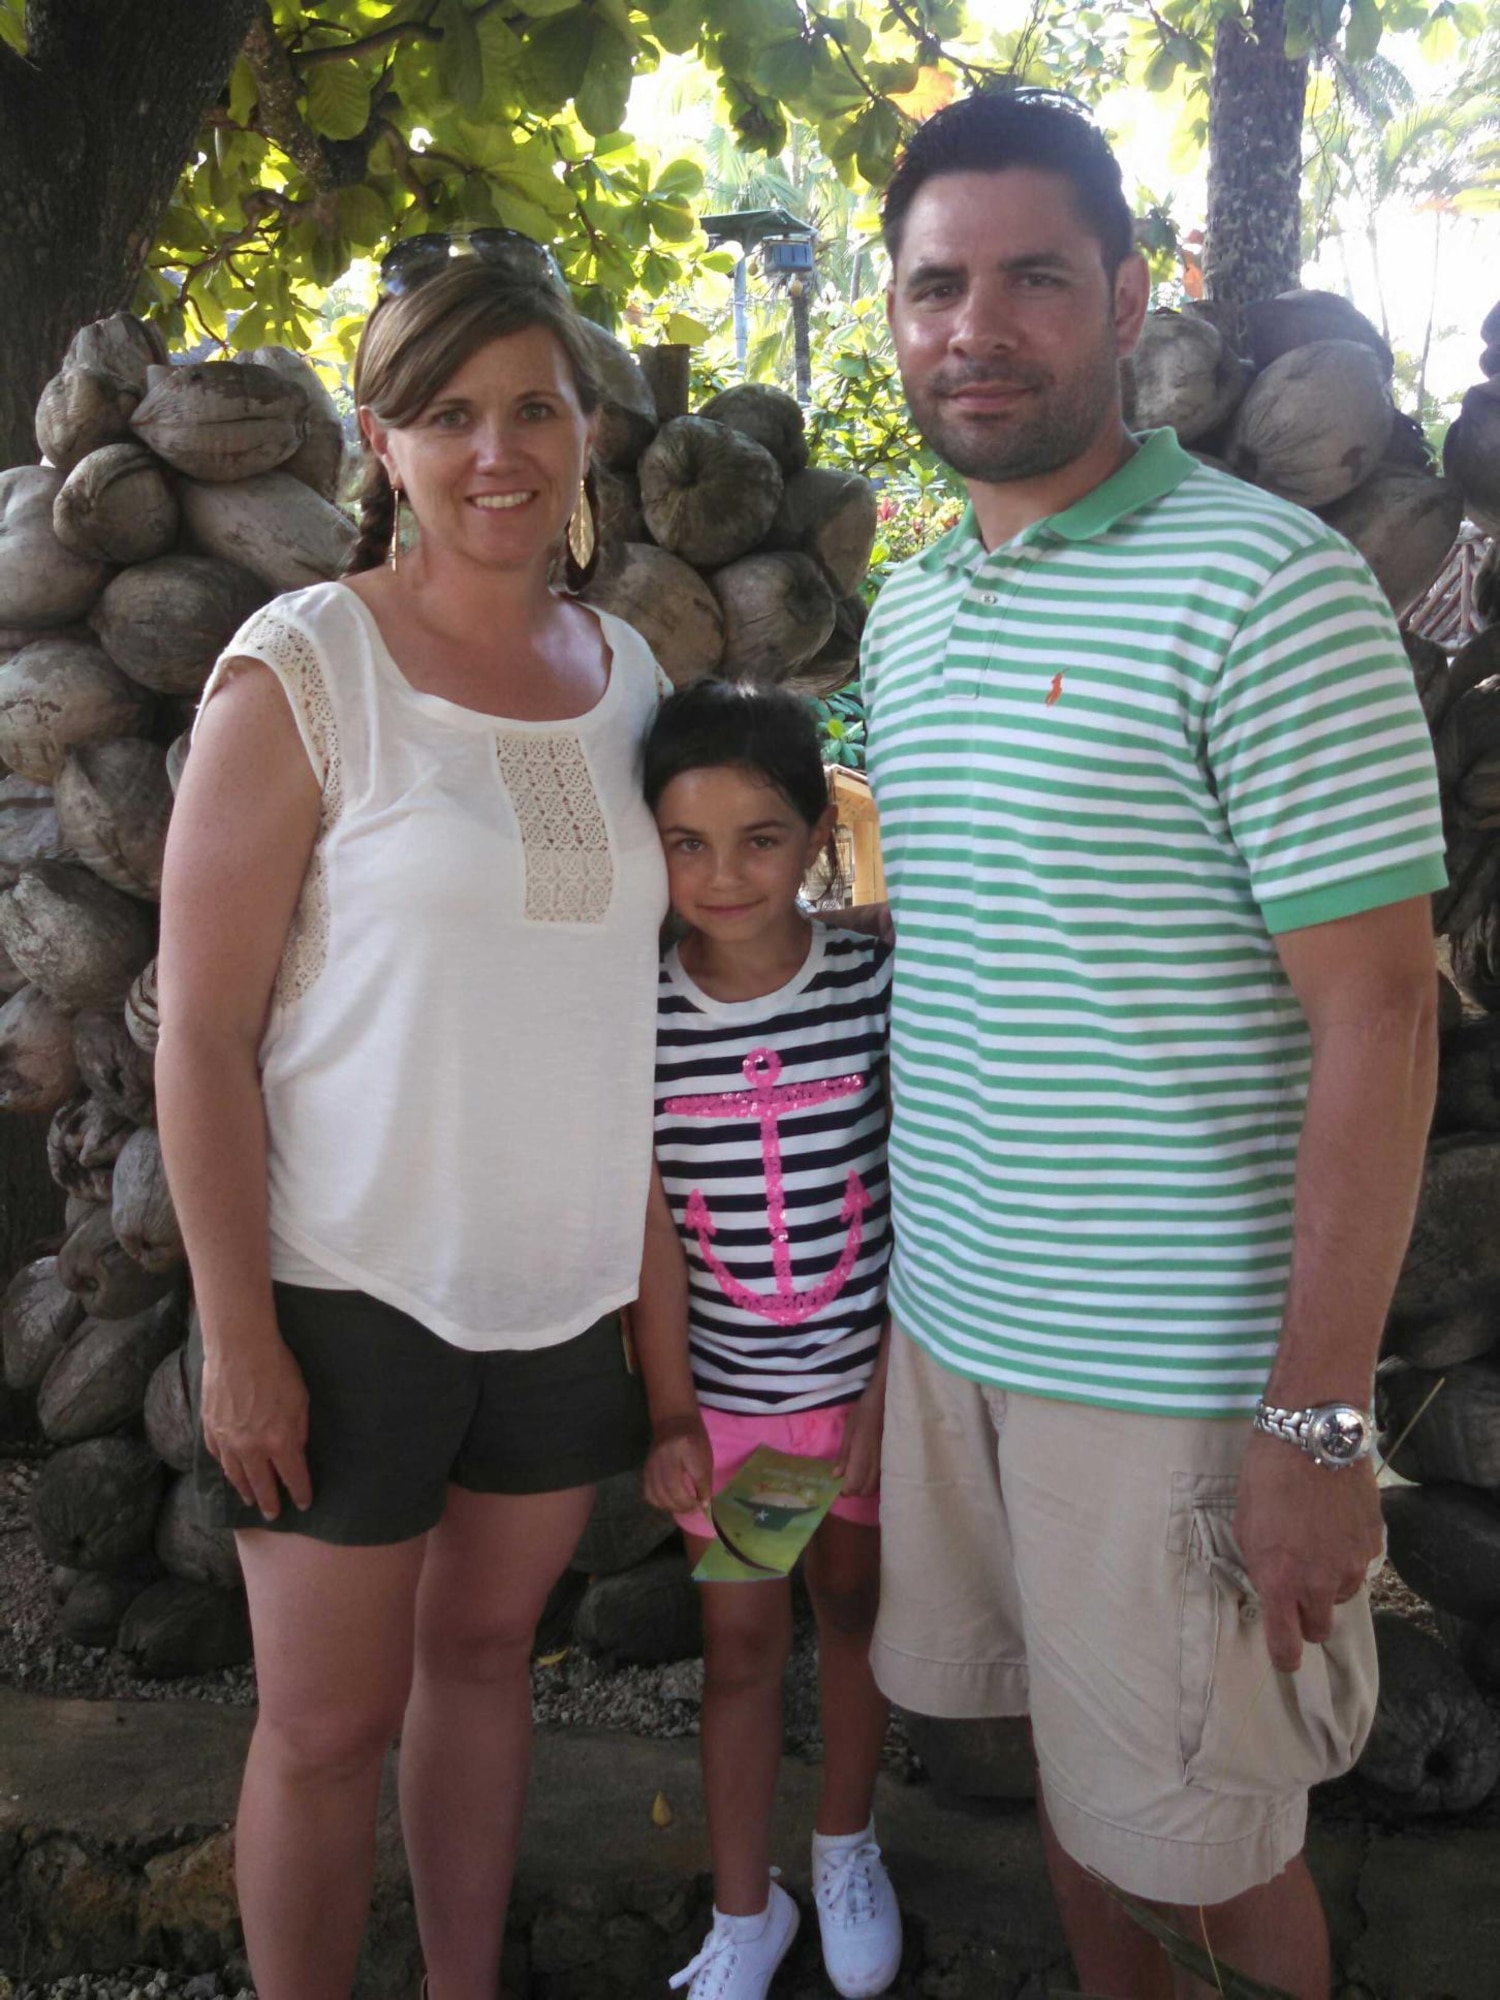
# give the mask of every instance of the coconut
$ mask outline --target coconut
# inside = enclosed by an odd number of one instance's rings
[[[75,1584],[67,1592],[58,1614],[58,1630],[76,1645],[102,1649],[115,1646],[123,1616],[148,1588],[162,1579],[160,1566],[152,1555],[143,1555],[128,1563],[100,1571],[79,1573]]]
[[[771,680],[790,679],[822,649],[833,633],[836,620],[835,601],[818,566],[807,556],[793,551],[749,555],[719,570],[711,580],[724,614],[725,650],[723,669],[728,675]]]
[[[126,997],[124,1018],[127,1031],[131,1039],[143,1053],[154,1054],[159,1036],[159,1020],[157,986],[157,961],[154,956],[132,983]]]
[[[810,556],[819,566],[836,598],[848,596],[856,590],[867,573],[877,529],[877,502],[873,485],[859,474],[829,469],[808,469],[785,480],[779,507],[765,538],[765,548],[797,550]]]
[[[133,1128],[114,1106],[108,1105],[85,1091],[78,1091],[56,1111],[47,1134],[48,1165],[55,1183],[67,1191],[99,1204],[110,1201],[113,1165]]]
[[[124,311],[86,324],[75,334],[64,358],[64,366],[76,365],[100,370],[144,395],[147,387],[147,372],[151,367],[168,365],[169,358],[165,339],[158,328]]]
[[[614,473],[595,458],[593,469],[597,502],[595,520],[596,531],[601,547],[629,543],[641,543],[649,539],[641,503],[639,482],[633,473]]]
[[[127,1608],[120,1623],[115,1647],[133,1672],[145,1677],[164,1678],[201,1673],[246,1663],[253,1653],[246,1594],[170,1575],[142,1591]]]
[[[141,1554],[148,1548],[166,1477],[163,1466],[144,1445],[128,1438],[97,1438],[58,1452],[44,1465],[30,1501],[29,1514],[36,1539],[48,1561],[86,1570],[106,1568]]]
[[[89,619],[109,655],[130,678],[162,693],[198,694],[221,650],[246,618],[267,599],[267,591],[258,577],[230,562],[198,555],[171,555],[122,571],[106,589]]]
[[[162,555],[175,543],[179,524],[178,506],[171,481],[160,461],[144,445],[134,441],[103,446],[80,461],[69,474],[54,502],[53,525],[59,540],[78,554],[113,563],[141,563]]]
[[[1427,473],[1435,473],[1436,463],[1420,423],[1410,415],[1397,410],[1391,435],[1382,458],[1382,464],[1391,464]]]
[[[344,427],[336,403],[314,367],[300,355],[285,347],[269,346],[254,349],[244,358],[274,371],[300,386],[307,399],[305,440],[285,462],[281,470],[303,482],[329,502],[337,498],[345,455]]]
[[[27,1265],[9,1282],[0,1311],[0,1341],[3,1345],[4,1381],[10,1389],[21,1392],[36,1390],[58,1355],[84,1321],[83,1307],[58,1279],[56,1256],[48,1256]]]
[[[87,1313],[95,1319],[124,1318],[138,1313],[165,1295],[180,1291],[179,1272],[152,1273],[132,1259],[114,1236],[108,1205],[93,1205],[82,1215],[58,1252],[58,1278],[63,1285],[81,1301]]]
[[[128,1319],[86,1320],[49,1370],[38,1395],[37,1414],[43,1432],[53,1443],[68,1444],[107,1434],[139,1416],[150,1379],[161,1360],[179,1344],[183,1333],[179,1301],[166,1297]]]
[[[662,549],[642,542],[604,548],[599,567],[584,594],[588,602],[625,620],[639,631],[674,687],[681,687],[718,667],[724,648],[723,614],[711,586],[685,562]]]
[[[86,456],[100,447],[129,438],[132,418],[140,400],[139,391],[109,374],[91,367],[65,366],[44,388],[36,413],[36,439],[43,458],[61,473],[68,474]]]
[[[1244,391],[1249,372],[1240,358],[1225,346],[1218,328],[1205,318],[1163,308],[1149,313],[1133,356],[1136,406],[1134,422],[1143,428],[1172,427],[1185,446],[1214,431],[1230,415]]]
[[[183,1474],[170,1483],[156,1526],[154,1549],[158,1560],[170,1574],[232,1590],[240,1582],[240,1567],[233,1532],[215,1524],[190,1474]]]
[[[73,1044],[79,1078],[86,1089],[135,1125],[154,1123],[153,1060],[135,1045],[117,1009],[81,1011],[73,1020]]]
[[[135,976],[153,955],[154,923],[144,904],[114,889],[85,868],[66,863],[42,862],[23,870],[14,888],[0,896],[0,939],[16,966],[63,1007],[76,1008],[104,1006],[124,999]]]
[[[142,1410],[146,1437],[154,1453],[176,1472],[191,1472],[196,1458],[196,1429],[189,1391],[187,1367],[187,1345],[183,1342],[160,1362],[147,1387]]]
[[[201,553],[238,565],[260,579],[273,592],[290,591],[340,575],[357,536],[351,519],[285,471],[276,471],[223,486],[187,481],[178,489],[186,539]]]
[[[825,645],[794,675],[794,684],[799,691],[815,699],[824,699],[840,690],[855,676],[858,668],[860,639],[869,611],[862,596],[855,592],[836,603],[834,629]]]
[[[602,386],[603,397],[598,414],[595,445],[599,458],[613,470],[632,470],[659,428],[654,396],[648,380],[627,347],[595,323],[585,320],[581,326]]]
[[[1443,450],[1444,472],[1461,490],[1469,518],[1487,534],[1500,537],[1500,380],[1478,383],[1466,393],[1459,415],[1446,434]]]
[[[234,481],[270,471],[292,457],[305,438],[309,403],[303,384],[278,370],[243,361],[221,361],[174,367],[155,380],[133,416],[132,429],[167,463],[190,477],[211,482]]]
[[[1371,568],[1398,618],[1430,588],[1446,562],[1462,523],[1463,501],[1455,483],[1400,466],[1384,465],[1354,491],[1323,511],[1325,520],[1357,548]]]
[[[746,434],[703,417],[687,416],[666,424],[640,459],[641,496],[647,524],[656,542],[697,567],[713,567],[727,562],[755,547],[769,530],[782,498],[783,482],[775,458]]]
[[[166,772],[166,753],[159,745],[137,738],[74,747],[65,760],[56,787],[58,822],[75,857],[114,887],[149,901],[159,899],[163,856],[173,796]]]
[[[93,640],[48,636],[35,639],[0,668],[0,756],[13,771],[37,784],[54,784],[68,750],[80,743],[103,741],[138,733],[148,720],[151,705],[145,692],[126,678]]]
[[[1233,472],[1308,507],[1324,506],[1349,492],[1371,473],[1385,448],[1395,419],[1381,367],[1369,348],[1352,340],[1324,340],[1297,347],[1271,363],[1250,387],[1233,419],[1225,452]]]
[[[737,385],[711,397],[697,414],[744,433],[771,453],[784,477],[790,478],[807,467],[809,453],[802,410],[796,399],[783,390],[766,384]]]
[[[108,565],[76,553],[58,540],[53,524],[54,505],[65,476],[52,468],[24,466],[0,472],[0,625],[31,631],[72,625],[87,615],[111,574]]]
[[[65,859],[66,850],[58,823],[51,788],[15,774],[0,780],[0,887],[12,887],[21,869],[35,861]]]
[[[1318,290],[1293,290],[1264,301],[1250,303],[1246,312],[1249,348],[1255,368],[1262,371],[1285,354],[1297,348],[1329,340],[1352,341],[1364,345],[1378,360],[1383,381],[1390,382],[1393,370],[1393,355],[1388,343],[1371,321],[1340,295]]]
[[[123,1248],[148,1271],[167,1272],[184,1260],[185,1250],[167,1180],[160,1144],[155,1130],[143,1126],[129,1135],[117,1158],[112,1183],[111,1225]]]
[[[166,773],[174,798],[180,787],[181,779],[191,746],[191,729],[189,728],[173,739],[166,752]]]
[[[0,1007],[0,1110],[28,1114],[52,1114],[69,1098],[79,1081],[70,1015],[37,987],[26,985]]]

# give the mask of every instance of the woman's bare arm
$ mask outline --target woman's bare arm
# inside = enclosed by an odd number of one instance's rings
[[[191,1264],[205,1347],[203,1414],[206,1441],[238,1492],[271,1519],[280,1510],[278,1479],[301,1507],[311,1498],[305,1459],[306,1396],[301,1377],[276,1328],[269,1271],[266,1139],[257,1057],[275,978],[318,828],[320,793],[285,695],[268,669],[246,660],[235,667],[204,709],[173,812],[164,872],[159,973],[161,1034],[156,1063],[158,1120],[165,1161]]]

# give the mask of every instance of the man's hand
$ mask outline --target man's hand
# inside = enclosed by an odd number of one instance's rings
[[[708,1504],[713,1492],[713,1453],[701,1416],[694,1412],[657,1426],[643,1476],[644,1495],[648,1504],[666,1513],[683,1514]]]
[[[1286,1441],[1254,1432],[1240,1475],[1234,1532],[1246,1569],[1259,1598],[1269,1656],[1276,1670],[1291,1673],[1300,1665],[1304,1643],[1323,1643],[1331,1634],[1334,1607],[1354,1597],[1365,1582],[1369,1565],[1383,1550],[1382,1518],[1372,1461],[1339,1470],[1321,1466]]]

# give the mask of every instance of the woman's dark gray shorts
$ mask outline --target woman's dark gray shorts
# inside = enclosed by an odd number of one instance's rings
[[[309,1394],[308,1459],[314,1499],[305,1512],[285,1500],[274,1523],[239,1499],[198,1437],[195,1480],[220,1525],[235,1528],[268,1527],[345,1545],[385,1545],[422,1535],[439,1522],[450,1484],[481,1494],[528,1495],[588,1485],[643,1462],[650,1429],[640,1380],[627,1365],[621,1318],[612,1312],[572,1339],[545,1348],[477,1353],[453,1347],[408,1315],[365,1294],[276,1284],[274,1294],[280,1331],[303,1373]],[[200,1413],[201,1355],[195,1339],[190,1357],[195,1419]]]

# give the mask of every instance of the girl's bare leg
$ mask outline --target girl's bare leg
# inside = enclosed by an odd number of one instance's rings
[[[831,1836],[860,1833],[869,1824],[890,1706],[875,1684],[868,1660],[879,1595],[879,1528],[855,1524],[830,1514],[821,1524],[804,1557],[804,1570],[818,1626],[820,1699],[824,1746],[822,1790],[815,1831]]]

